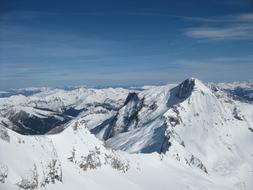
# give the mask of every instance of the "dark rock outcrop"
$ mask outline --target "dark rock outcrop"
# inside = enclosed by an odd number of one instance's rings
[[[178,90],[176,96],[181,99],[182,99],[186,98],[190,96],[194,88],[195,84],[195,80],[194,78],[191,78],[187,79],[181,83],[178,87]]]

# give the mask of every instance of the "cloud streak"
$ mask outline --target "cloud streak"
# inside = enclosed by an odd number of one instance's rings
[[[253,39],[253,25],[244,26],[240,26],[234,25],[236,26],[231,26],[220,28],[205,27],[201,27],[189,28],[185,30],[185,34],[189,37],[195,38],[198,39],[219,40],[236,40],[249,39]]]
[[[95,36],[87,35],[82,36],[80,35],[74,35],[58,31],[43,29],[32,28],[27,26],[26,27],[17,25],[10,26],[1,24],[0,33],[3,38],[1,38],[0,51],[0,56],[2,59],[8,57],[39,57],[37,56],[48,58],[65,58],[88,57],[101,57],[110,55],[115,53],[119,51],[119,47],[124,46],[123,42],[116,41],[103,39]]]
[[[221,22],[214,26],[210,23],[210,20],[197,18],[201,22],[206,25],[211,25],[207,27],[202,26],[187,28],[184,30],[184,34],[189,37],[196,39],[213,40],[253,40],[253,14],[249,13],[245,14],[243,14],[234,16],[217,18],[217,22]],[[215,21],[215,18],[214,20],[212,19],[211,21]]]

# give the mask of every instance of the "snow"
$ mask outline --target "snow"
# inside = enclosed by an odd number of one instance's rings
[[[11,126],[11,122],[3,114],[22,111],[38,117],[46,117],[53,114],[57,110],[72,106],[79,109],[86,108],[88,104],[92,104],[87,111],[82,112],[67,123],[63,132],[52,135],[25,136],[6,128],[0,121],[0,189],[20,189],[25,183],[37,189],[136,189],[210,189],[249,190],[253,188],[253,161],[252,138],[253,132],[248,128],[253,128],[253,104],[235,99],[217,85],[218,91],[214,91],[197,79],[191,78],[178,85],[148,86],[139,91],[118,88],[98,89],[80,88],[68,91],[59,89],[42,91],[31,96],[16,95],[8,98],[0,98],[1,112],[0,120]],[[115,105],[117,109],[108,111],[107,109],[96,104],[106,102],[110,105]],[[36,109],[35,105],[49,109],[54,111]],[[105,135],[109,131],[110,136]]]
[[[191,168],[180,165],[173,159],[166,155],[160,155],[155,153],[146,155],[140,154],[128,154],[124,152],[113,152],[109,149],[104,147],[102,143],[86,129],[81,127],[77,131],[73,130],[73,125],[60,134],[45,137],[39,136],[22,136],[8,130],[9,135],[11,136],[10,143],[1,141],[0,145],[1,155],[1,163],[8,166],[8,176],[5,183],[0,183],[0,189],[18,189],[16,184],[26,176],[30,180],[31,171],[36,163],[39,178],[39,182],[43,181],[43,176],[47,168],[43,167],[50,163],[51,159],[57,159],[61,165],[62,173],[62,182],[58,181],[52,184],[45,185],[46,189],[68,189],[72,188],[77,189],[119,189],[155,189],[169,188],[192,189],[227,189],[222,185],[215,184],[209,176]],[[104,165],[94,170],[83,171],[76,165],[71,162],[68,159],[74,146],[77,151],[76,159],[82,155],[87,154],[89,150],[99,147],[101,152],[100,156],[102,161],[104,153],[111,154],[119,154],[121,159],[129,161],[129,169],[126,173],[114,169],[109,165]],[[19,154],[18,160],[12,157]],[[18,140],[25,141],[19,144]]]

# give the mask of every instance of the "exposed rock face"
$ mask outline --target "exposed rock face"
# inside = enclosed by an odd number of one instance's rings
[[[27,189],[37,189],[65,187],[69,183],[70,190],[74,184],[68,180],[77,180],[75,184],[80,184],[81,188],[86,187],[86,177],[102,188],[112,189],[99,181],[108,182],[108,179],[122,180],[116,172],[128,172],[128,177],[134,174],[133,187],[144,189],[161,186],[161,178],[166,185],[168,177],[172,181],[179,181],[176,188],[167,189],[179,189],[200,187],[205,189],[224,189],[224,184],[228,185],[228,189],[238,189],[239,185],[243,189],[252,189],[252,150],[252,130],[253,123],[252,116],[253,104],[237,101],[230,97],[223,91],[216,88],[210,89],[197,79],[190,78],[178,85],[148,86],[139,91],[128,90],[120,98],[116,98],[117,90],[106,90],[94,98],[94,89],[90,97],[79,98],[78,94],[86,91],[79,91],[67,96],[65,91],[58,94],[51,92],[52,97],[46,97],[44,101],[34,100],[32,105],[25,101],[25,97],[18,96],[13,98],[0,100],[0,189],[16,189],[14,188],[1,188],[14,184],[16,188]],[[65,122],[63,115],[67,115],[71,119],[64,126],[63,130],[55,131],[55,135],[20,135],[7,128],[15,122],[24,128],[28,126],[36,130],[42,130],[36,127],[53,126],[49,119],[53,117],[59,121]],[[159,179],[154,186],[146,185],[142,187],[136,182],[143,180],[143,175],[149,179],[151,173]],[[193,179],[180,182],[182,175],[186,179],[186,173],[190,177],[196,174]],[[205,186],[197,184],[202,176],[208,182]],[[209,185],[221,182],[221,188]],[[175,180],[169,177],[179,171]],[[128,187],[130,180],[125,184],[118,183]],[[130,153],[146,153],[144,154],[128,154]],[[141,179],[138,178],[141,170]],[[178,187],[182,183],[184,187]],[[193,186],[192,181],[196,181]]]
[[[1,183],[5,183],[6,178],[8,177],[8,167],[0,162],[0,181]]]
[[[176,96],[181,99],[186,98],[190,96],[194,88],[195,84],[195,80],[194,78],[190,78],[188,79],[187,79],[181,83],[178,87],[178,91]]]
[[[10,142],[10,137],[7,130],[4,126],[0,126],[0,139],[1,139],[7,142]]]
[[[137,94],[138,93],[132,92],[134,93],[129,93],[124,104],[124,105],[119,111],[116,116],[114,120],[113,126],[109,136],[111,137],[122,132],[124,132],[128,131],[129,128],[136,128],[136,127],[138,124],[138,114],[141,109],[142,109],[143,105],[144,99],[140,99]]]
[[[129,90],[125,89],[114,89],[110,88],[106,89],[93,89],[80,88],[72,90],[55,89],[47,90],[28,96],[21,95],[23,93],[5,98],[0,98],[0,124],[1,124],[21,134],[30,135],[40,135],[48,133],[52,134],[53,133],[61,132],[67,123],[81,114],[86,115],[90,114],[105,115],[109,113],[114,113],[122,107]]]
[[[134,103],[138,103],[140,99],[139,98],[137,94],[138,93],[132,92],[130,93],[129,93],[125,101],[124,105],[126,105],[131,101],[136,102]]]
[[[196,157],[192,155],[189,163],[191,164],[189,165],[193,165],[199,168],[206,173],[208,173],[208,172],[205,166],[202,162],[201,160]]]
[[[35,164],[34,167],[31,171],[30,170],[26,176],[22,176],[22,180],[16,184],[20,189],[28,190],[32,190],[38,188],[39,185],[38,178],[37,166]]]
[[[43,134],[47,133],[49,131],[53,128],[60,125],[65,123],[69,121],[70,119],[67,115],[65,116],[60,117],[60,112],[59,115],[56,113],[54,114],[59,117],[52,116],[42,117],[38,117],[34,115],[32,115],[32,116],[27,113],[23,111],[19,111],[21,112],[15,114],[15,115],[10,116],[10,120],[15,126],[14,130],[22,134],[28,135]]]

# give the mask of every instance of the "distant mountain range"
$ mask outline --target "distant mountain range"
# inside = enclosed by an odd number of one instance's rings
[[[115,88],[95,89],[83,87],[65,90],[61,89],[37,88],[14,90],[0,93],[0,189],[86,189],[244,189],[253,189],[253,82],[233,83],[205,84],[196,78],[189,78],[179,84],[169,84],[161,86],[147,86],[140,88]]]

